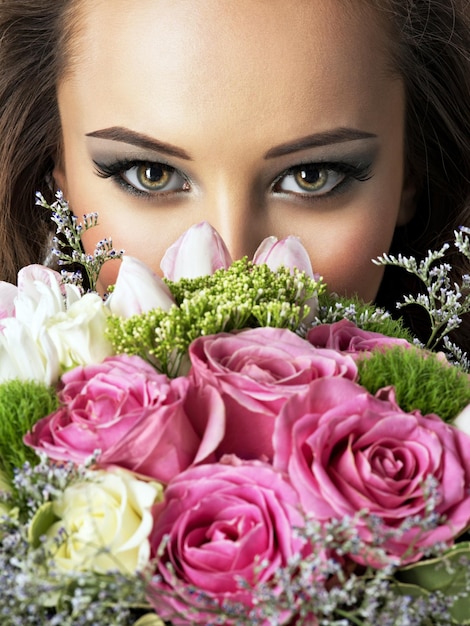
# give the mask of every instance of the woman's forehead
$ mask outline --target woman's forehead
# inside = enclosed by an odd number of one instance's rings
[[[72,82],[75,99],[93,114],[93,125],[109,125],[109,116],[113,117],[113,124],[138,124],[139,118],[151,119],[156,131],[173,120],[177,123],[196,123],[226,126],[228,117],[239,127],[246,125],[256,132],[254,124],[261,121],[267,126],[276,122],[292,126],[284,130],[289,136],[304,132],[304,120],[296,120],[296,112],[314,115],[317,126],[364,125],[364,119],[373,122],[394,79],[388,71],[386,36],[374,11],[359,2],[354,12],[348,0],[239,0],[230,3],[224,0],[142,0],[130,9],[127,0],[103,0],[92,5],[85,3],[87,10],[82,16],[75,49],[80,51],[80,58],[63,82]]]

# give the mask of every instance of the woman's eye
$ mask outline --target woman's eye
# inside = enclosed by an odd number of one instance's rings
[[[139,191],[150,193],[155,192],[184,191],[188,190],[189,186],[188,182],[181,173],[171,167],[161,163],[149,163],[138,164],[121,171],[121,178],[127,183]]]
[[[347,173],[336,169],[329,165],[308,164],[306,165],[300,165],[290,169],[287,173],[281,176],[276,182],[274,187],[274,191],[297,193],[307,195],[324,195],[331,191],[344,181],[347,177]]]

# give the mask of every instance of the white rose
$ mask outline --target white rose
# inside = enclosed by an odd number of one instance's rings
[[[95,293],[88,293],[73,303],[64,311],[53,316],[46,321],[46,333],[53,343],[57,352],[59,362],[63,371],[79,365],[83,365],[100,362],[113,353],[112,347],[105,335],[107,320],[109,313],[105,305],[99,295]]]
[[[3,330],[0,334],[0,382],[16,378],[23,380],[36,380],[52,386],[58,379],[60,374],[60,369],[57,352],[51,340],[47,335],[44,328],[38,337],[34,337],[29,326],[15,318],[9,318],[2,321]]]
[[[78,482],[67,487],[59,498],[52,503],[52,511],[57,521],[51,524],[46,531],[46,546],[54,560],[55,566],[61,571],[91,571],[99,573],[118,570],[128,574],[141,570],[148,563],[150,555],[150,544],[148,538],[153,526],[153,519],[151,509],[154,503],[162,497],[163,488],[158,484],[145,482],[137,479],[129,472],[117,469],[109,472],[101,471],[94,472],[91,480]],[[43,528],[41,517],[46,513],[40,509],[32,522],[32,528],[39,527]]]

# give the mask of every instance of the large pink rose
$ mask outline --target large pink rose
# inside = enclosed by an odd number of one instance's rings
[[[252,596],[249,590],[240,588],[240,580],[246,581],[249,585],[270,580],[276,571],[287,564],[290,557],[303,549],[303,544],[296,536],[294,528],[303,526],[304,520],[299,511],[298,497],[292,486],[269,465],[255,461],[247,462],[231,459],[231,464],[209,464],[191,468],[174,479],[166,489],[164,502],[155,506],[156,523],[150,538],[153,553],[156,553],[163,539],[167,537],[164,551],[158,562],[156,573],[162,577],[148,597],[161,617],[170,618],[173,624],[205,624],[214,622],[215,617],[210,618],[205,610],[213,603],[218,607],[226,601],[243,604],[248,610],[252,605]],[[200,612],[183,617],[188,611],[185,598],[198,608]],[[185,586],[196,588],[200,597],[205,596],[205,603],[188,590]],[[177,610],[180,619],[173,617]]]
[[[433,415],[422,416],[419,412],[405,413],[396,405],[391,389],[382,390],[379,397],[372,396],[355,383],[344,378],[315,380],[307,391],[289,400],[276,421],[274,467],[286,472],[297,489],[304,509],[320,521],[351,516],[364,509],[383,522],[382,534],[397,529],[407,518],[424,515],[427,501],[424,484],[431,479],[435,483],[438,496],[437,513],[446,517],[431,529],[423,530],[416,527],[386,540],[383,546],[389,556],[409,563],[420,556],[415,552],[441,541],[448,542],[470,524],[470,437]],[[359,536],[366,542],[371,542],[371,533],[366,521],[358,521]],[[356,561],[377,564],[372,553],[351,556]]]
[[[384,349],[397,346],[408,348],[412,345],[404,339],[385,336],[379,333],[370,331],[366,331],[357,327],[352,321],[345,319],[331,324],[324,324],[313,327],[307,334],[307,340],[313,345],[317,347],[328,348],[349,353],[353,356],[357,356],[362,353],[371,351],[375,349]]]
[[[234,334],[224,333],[198,338],[190,346],[189,353],[192,365],[190,376],[201,387],[214,386],[222,396],[226,410],[226,434],[218,453],[233,453],[242,458],[272,458],[272,437],[275,419],[287,399],[305,389],[315,379],[325,377],[344,377],[355,380],[357,373],[357,368],[352,358],[332,350],[316,348],[289,330],[273,328],[256,328]]]
[[[188,379],[180,378],[172,380],[158,373],[140,357],[121,355],[106,359],[102,364],[79,367],[65,374],[62,379],[63,387],[59,394],[62,406],[55,412],[36,423],[32,431],[23,438],[26,444],[56,460],[72,461],[80,464],[97,450],[101,451],[97,461],[101,466],[117,465],[167,483],[172,477],[192,464],[209,459],[222,438],[224,431],[224,407],[215,389],[193,391]]]

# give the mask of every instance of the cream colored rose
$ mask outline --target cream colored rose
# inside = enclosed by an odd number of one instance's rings
[[[11,494],[11,485],[7,478],[6,474],[0,469],[0,494]],[[0,498],[0,517],[9,513],[11,508],[7,502]]]
[[[162,497],[162,486],[156,483],[148,483],[137,479],[129,472],[117,469],[109,472],[103,471],[93,472],[91,480],[77,482],[66,488],[60,498],[52,502],[49,510],[39,510],[31,525],[32,529],[41,529],[41,533],[46,535],[46,546],[59,570],[90,571],[102,573],[112,570],[130,573],[140,570],[148,563],[150,553],[149,536],[153,526],[152,505]],[[37,537],[29,538],[34,542]]]
[[[164,622],[154,613],[148,613],[136,621],[133,626],[164,626]]]

